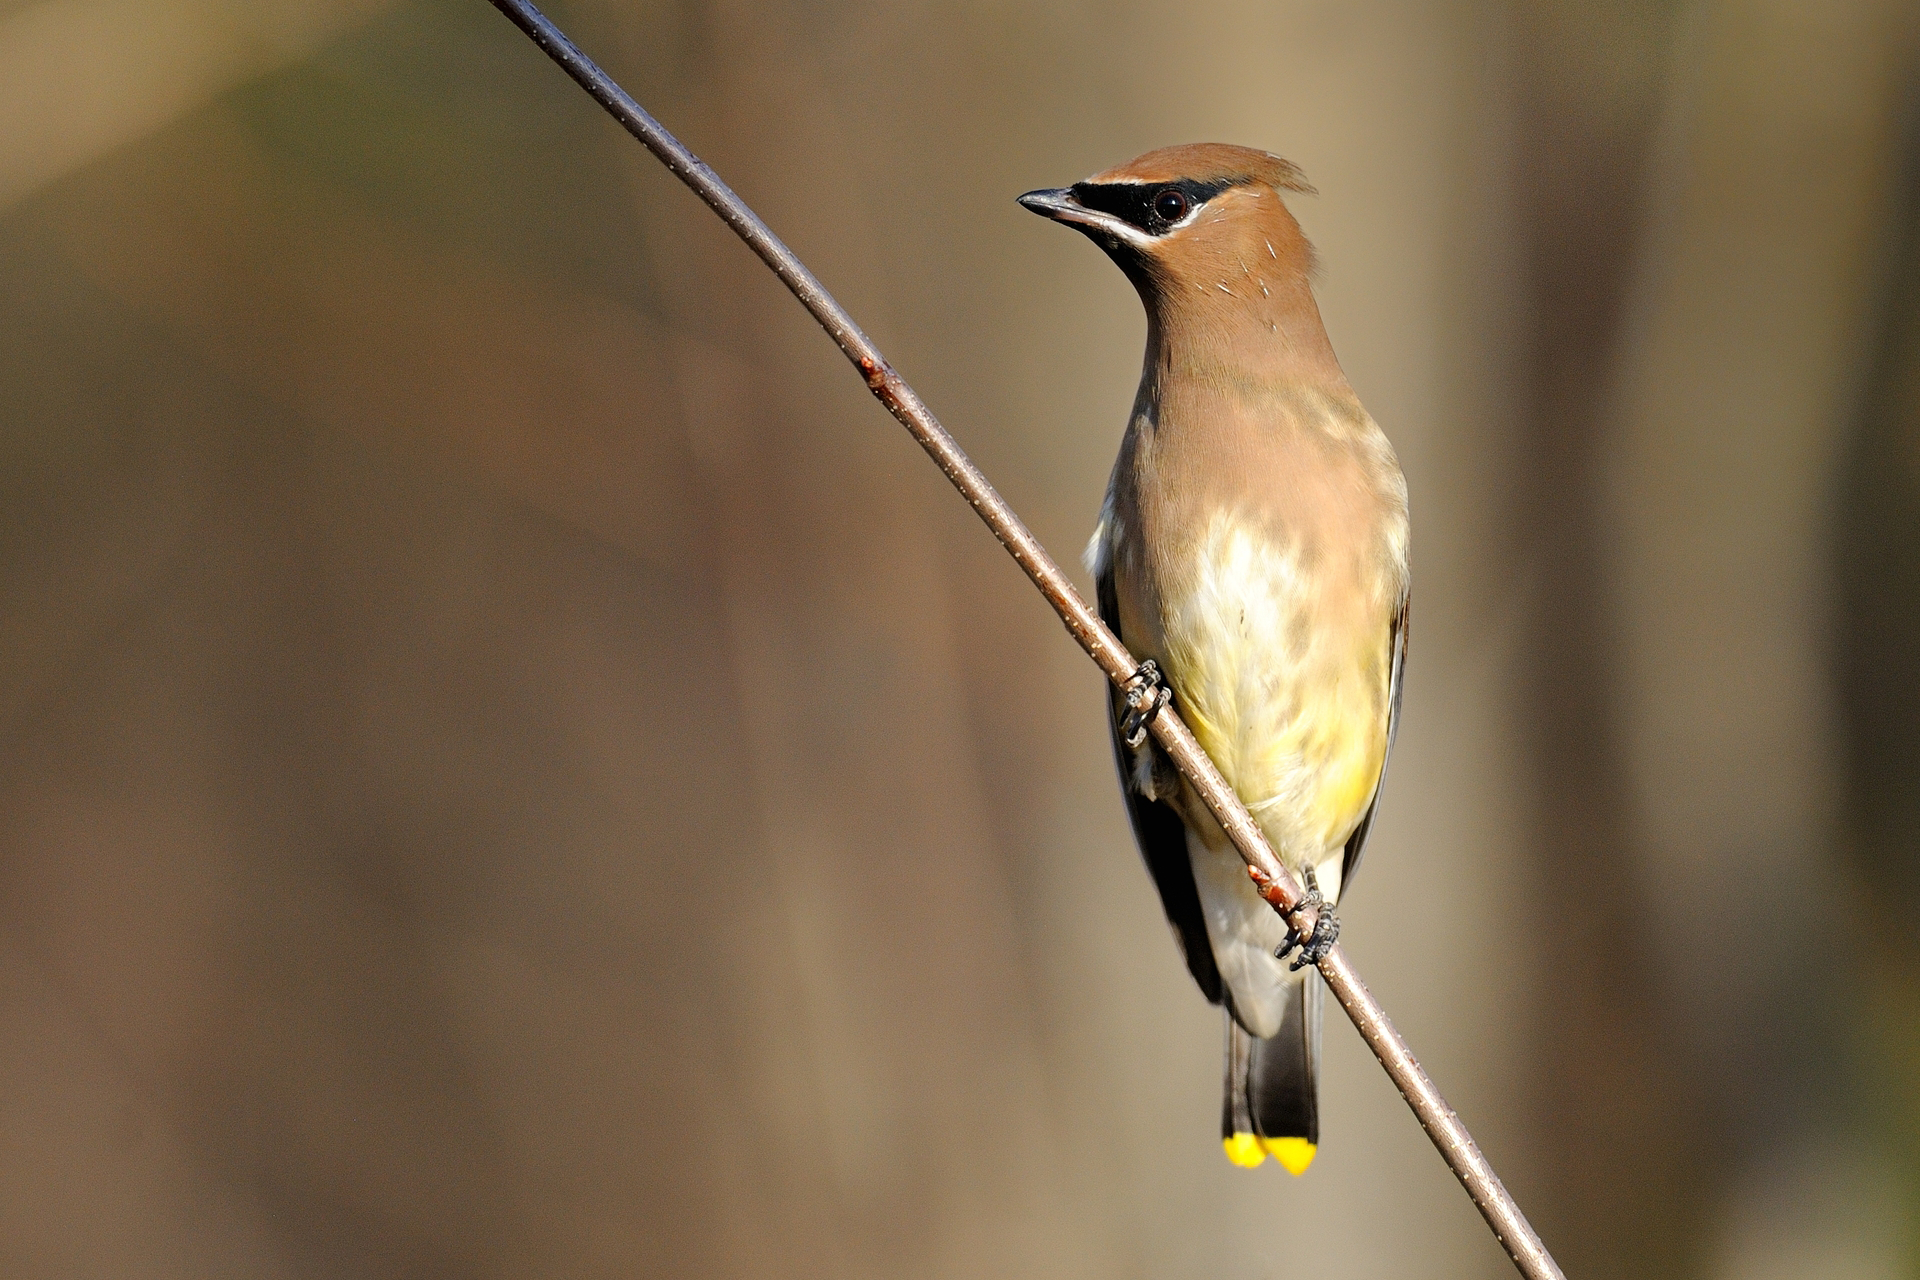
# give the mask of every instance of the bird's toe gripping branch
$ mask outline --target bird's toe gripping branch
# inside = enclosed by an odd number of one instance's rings
[[[1156,662],[1149,658],[1121,685],[1122,692],[1129,709],[1122,723],[1121,734],[1128,747],[1137,750],[1145,744],[1151,721],[1170,702],[1171,696]]]
[[[1340,932],[1340,925],[1335,913],[1319,889],[1313,868],[1304,868],[1305,895],[1292,909],[1284,914],[1288,929],[1286,940],[1275,952],[1275,959],[1284,959],[1297,949],[1300,953],[1289,967],[1290,972],[1318,964],[1333,949]],[[1302,935],[1297,924],[1299,913],[1311,909],[1317,913],[1313,927],[1309,933]],[[1267,885],[1264,877],[1254,870],[1253,875],[1264,896]]]

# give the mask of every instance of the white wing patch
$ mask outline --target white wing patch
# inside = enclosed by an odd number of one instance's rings
[[[1106,571],[1112,560],[1112,549],[1119,540],[1122,531],[1113,514],[1113,497],[1110,489],[1102,503],[1098,520],[1082,557],[1083,563],[1092,577],[1097,581]]]

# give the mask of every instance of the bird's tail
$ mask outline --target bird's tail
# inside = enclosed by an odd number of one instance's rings
[[[1277,1034],[1260,1040],[1242,1028],[1229,1009],[1227,1014],[1226,1079],[1222,1138],[1229,1160],[1245,1167],[1257,1167],[1270,1154],[1294,1175],[1302,1174],[1314,1158],[1318,1140],[1318,1078],[1320,1069],[1323,991],[1318,973],[1308,969],[1290,994]]]

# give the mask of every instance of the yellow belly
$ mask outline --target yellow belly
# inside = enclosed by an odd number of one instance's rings
[[[1371,800],[1385,757],[1388,713],[1387,625],[1328,602],[1335,591],[1300,558],[1257,532],[1223,519],[1210,530],[1178,597],[1169,601],[1164,620],[1165,665],[1183,717],[1287,862],[1297,867],[1320,863],[1344,842]]]

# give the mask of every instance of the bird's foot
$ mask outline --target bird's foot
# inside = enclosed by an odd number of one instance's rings
[[[1148,659],[1122,684],[1121,689],[1129,709],[1122,723],[1121,734],[1128,747],[1137,750],[1145,744],[1151,720],[1170,702],[1171,696],[1155,660]]]
[[[1306,893],[1287,918],[1288,932],[1285,942],[1275,953],[1275,959],[1284,959],[1298,948],[1299,955],[1288,968],[1290,972],[1317,965],[1331,950],[1339,937],[1340,925],[1336,915],[1320,891],[1313,870],[1309,866],[1304,873]],[[1310,907],[1317,912],[1315,923],[1310,933],[1303,936],[1295,924],[1294,915]]]

